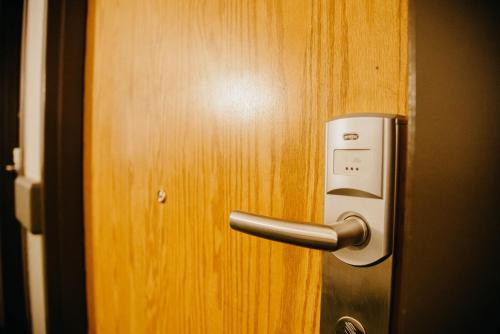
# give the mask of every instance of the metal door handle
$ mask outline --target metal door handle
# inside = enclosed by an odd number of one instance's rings
[[[350,216],[343,220],[330,225],[322,225],[307,223],[300,223],[282,220],[236,211],[231,211],[229,218],[231,228],[249,234],[267,239],[310,248],[329,251],[335,251],[348,246],[361,245],[367,240],[369,231],[366,223],[360,218],[356,216]]]

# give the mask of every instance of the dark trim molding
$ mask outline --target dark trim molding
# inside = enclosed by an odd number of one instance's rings
[[[47,307],[47,327],[49,333],[87,333],[87,324],[83,216],[83,99],[86,19],[86,1],[61,0],[48,2],[46,58],[46,86],[44,164],[43,178],[44,182],[44,240]]]

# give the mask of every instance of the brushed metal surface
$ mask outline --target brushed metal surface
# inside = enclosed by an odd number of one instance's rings
[[[328,122],[326,127],[325,168],[325,192],[324,223],[328,224],[341,219],[346,211],[352,211],[367,222],[370,230],[370,239],[362,249],[351,247],[345,248],[335,253],[338,258],[347,263],[358,266],[368,266],[380,261],[391,253],[395,204],[395,183],[397,155],[397,138],[400,124],[404,124],[405,120],[392,115],[379,115],[367,114],[350,117],[344,117]],[[334,174],[333,152],[338,149],[357,150],[371,150],[374,157],[372,161],[374,173],[370,173],[358,176],[354,175],[349,176]],[[360,141],[354,140],[344,140],[342,134],[355,132],[359,134]],[[381,189],[375,197],[366,196],[366,190],[374,188]]]
[[[335,148],[335,141],[331,139],[339,136],[330,132],[342,128],[342,132],[351,133],[351,128],[360,128],[354,124],[360,120],[366,127],[367,119],[342,119],[342,126],[332,126],[337,120],[331,121],[327,126],[326,178],[332,177],[333,181],[325,182],[325,224],[343,218],[346,210],[350,210],[367,221],[370,229],[370,239],[363,248],[349,247],[333,253],[325,253],[323,259],[323,277],[320,333],[336,333],[337,321],[346,316],[354,318],[361,323],[367,334],[389,334],[393,272],[393,259],[394,227],[396,216],[397,169],[400,149],[399,140],[404,134],[406,121],[397,117],[380,115],[378,121],[376,116],[370,115],[374,122],[381,126],[381,131],[370,131],[383,138],[371,138],[375,142],[381,141],[378,152],[382,156],[376,161],[381,161],[381,194],[379,198],[359,196],[354,192],[348,193],[330,193],[329,185],[335,184],[336,175],[332,174],[333,168],[332,153]],[[347,143],[343,143],[342,148],[350,149],[352,140]],[[346,188],[350,187],[348,180],[343,183]],[[371,142],[370,138],[365,138],[366,142]],[[364,148],[358,145],[354,148]],[[361,131],[360,138],[364,135]]]
[[[323,259],[323,279],[320,332],[323,334],[336,332],[337,321],[344,316],[349,316],[358,320],[369,334],[387,334],[389,329],[392,276],[392,255],[376,265],[367,267],[357,267],[346,264],[337,258],[331,253],[325,253]]]
[[[363,244],[367,240],[368,234],[368,230],[367,225],[361,218],[350,215],[343,220],[331,225],[322,225],[307,223],[301,223],[288,221],[257,215],[236,211],[231,211],[229,218],[231,228],[252,235],[272,240],[320,250],[334,251],[344,247]]]

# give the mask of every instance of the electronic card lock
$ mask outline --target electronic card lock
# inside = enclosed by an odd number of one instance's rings
[[[398,162],[401,158],[401,139],[406,131],[404,118],[392,115],[358,114],[333,119],[326,124],[324,224],[300,223],[234,211],[230,215],[230,224],[233,229],[268,239],[326,251],[323,258],[323,278],[321,316],[321,333],[371,333],[389,333],[389,325],[392,279],[392,260],[396,214]]]

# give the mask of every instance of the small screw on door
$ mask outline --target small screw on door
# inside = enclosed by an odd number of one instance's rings
[[[159,190],[157,194],[157,198],[158,202],[162,204],[165,203],[166,199],[166,192],[163,190]]]

